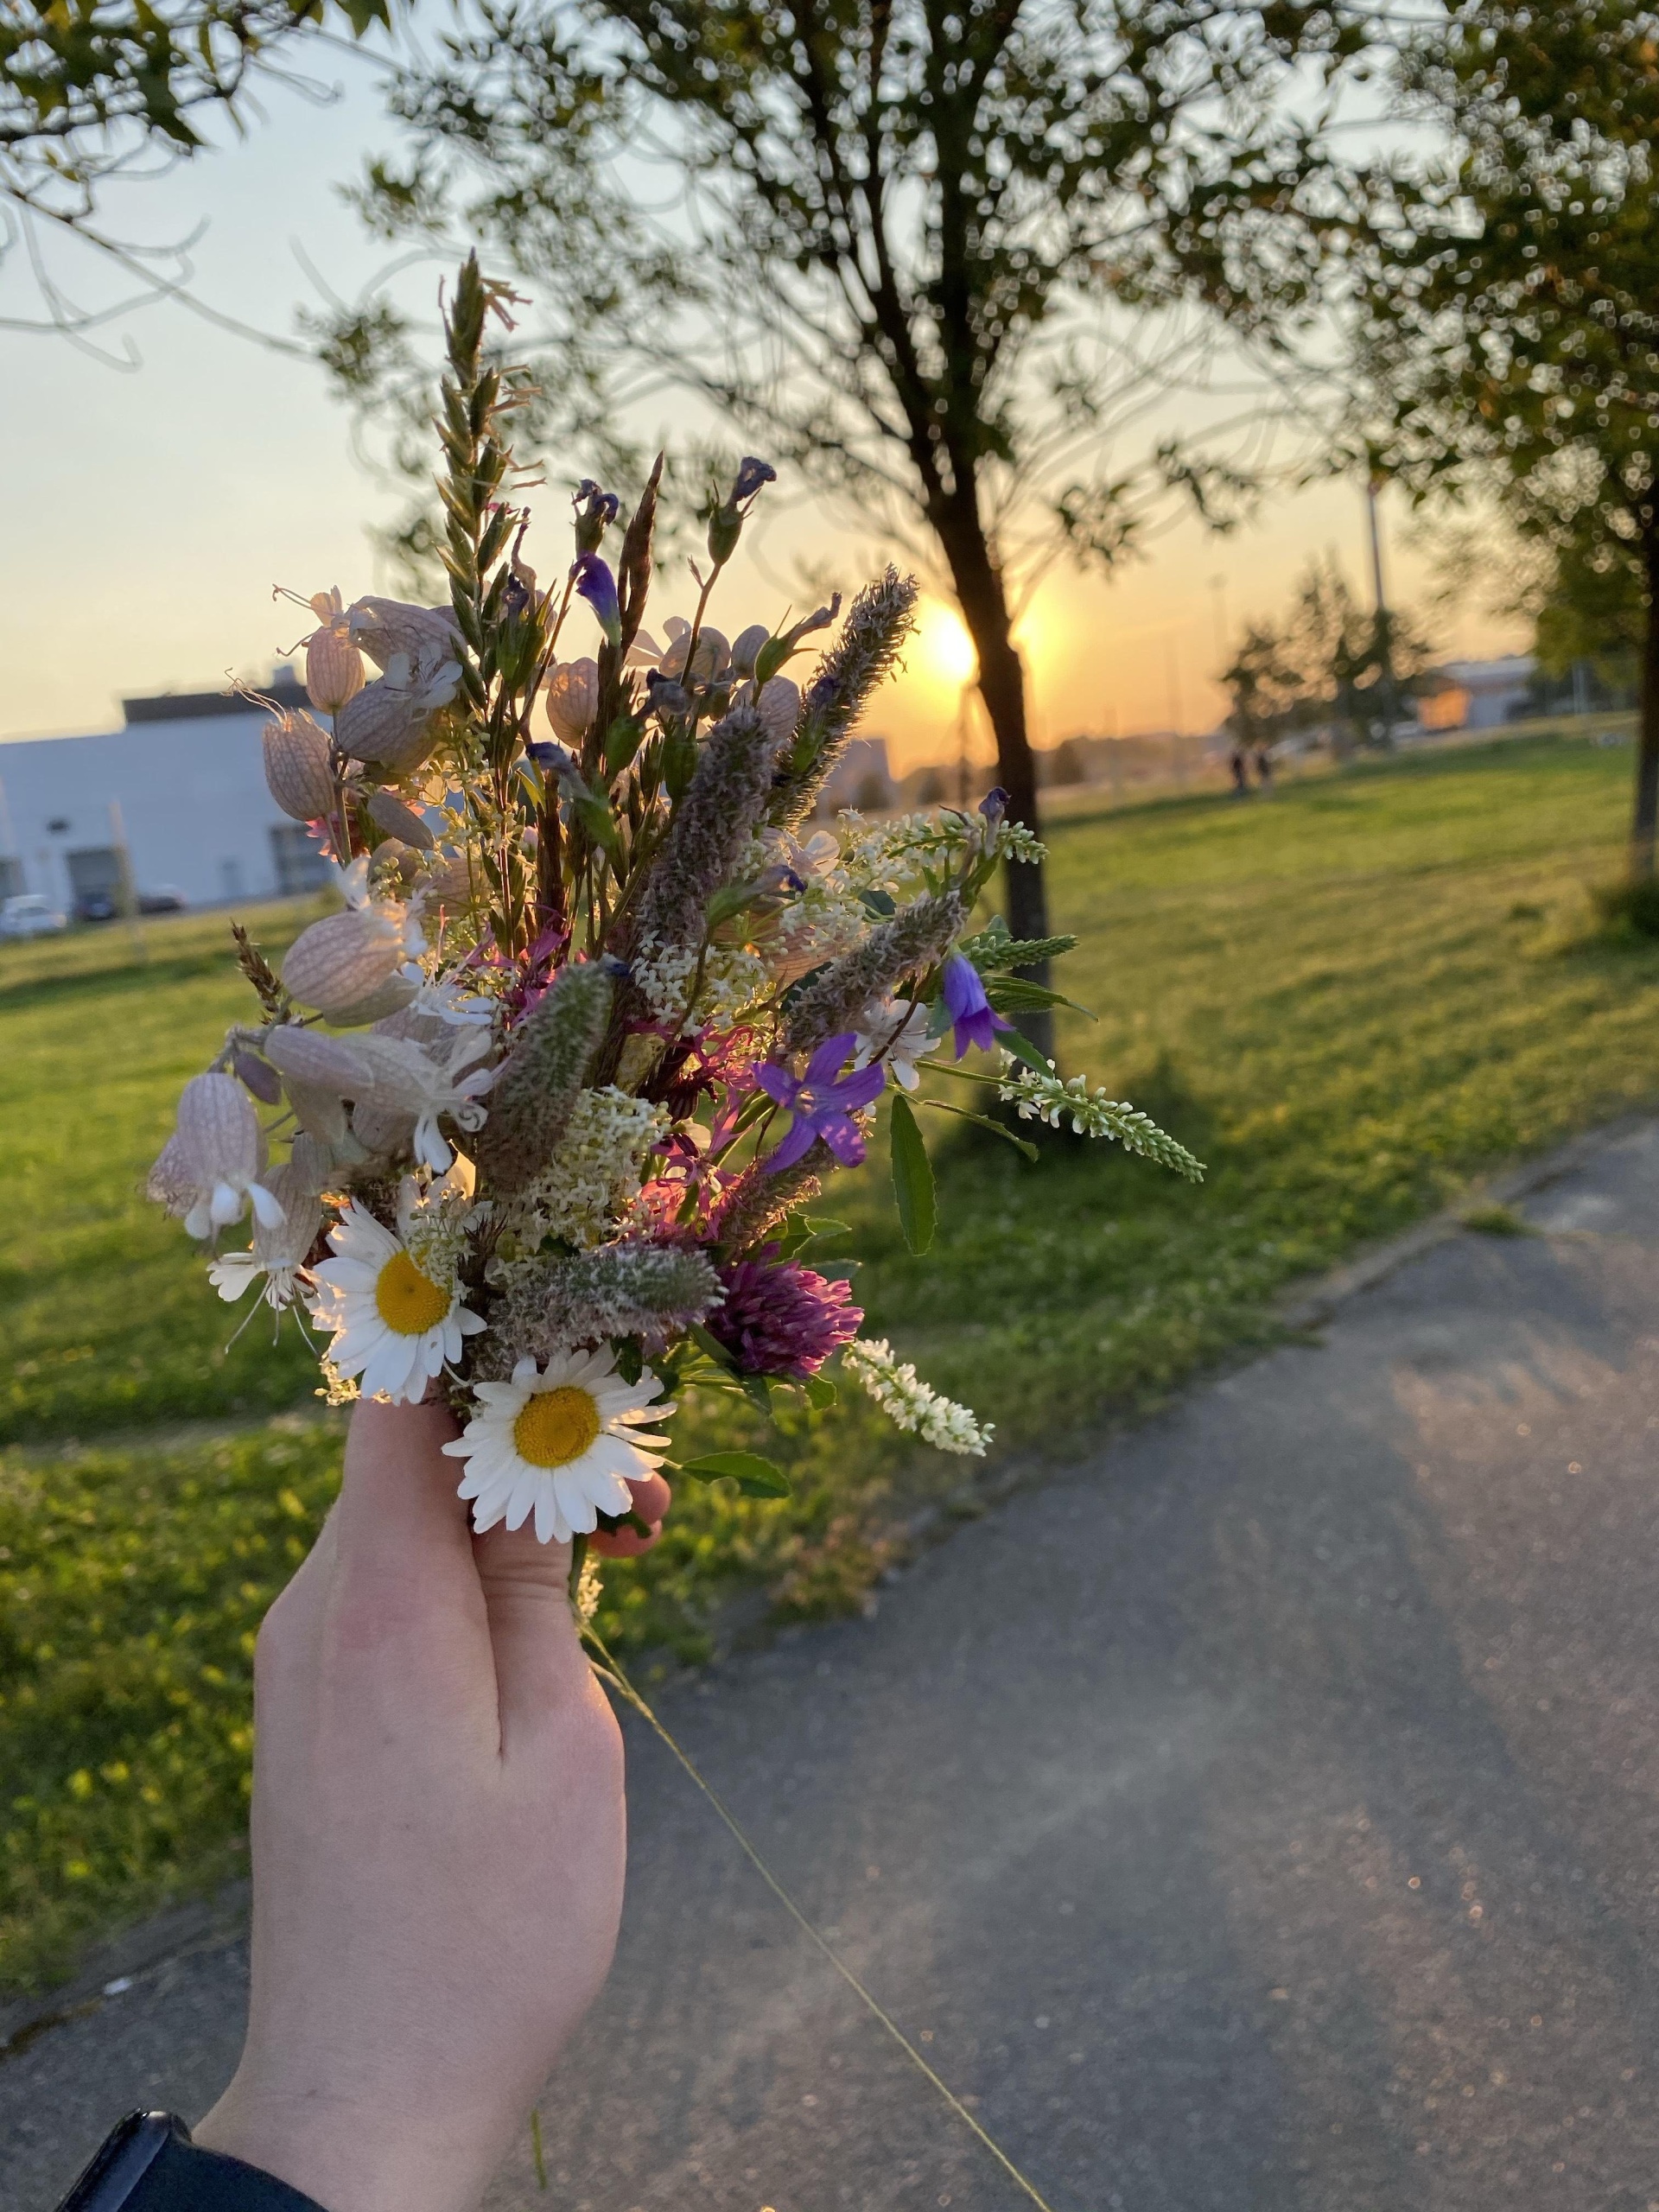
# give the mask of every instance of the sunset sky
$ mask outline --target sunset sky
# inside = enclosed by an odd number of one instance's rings
[[[261,677],[301,626],[296,608],[272,601],[273,585],[359,592],[381,585],[365,530],[395,510],[397,499],[353,457],[350,423],[309,359],[264,347],[166,302],[100,327],[88,344],[0,327],[0,456],[9,526],[0,550],[0,738],[113,728],[124,693],[219,686],[229,672]],[[1031,674],[1033,734],[1046,744],[1074,733],[1211,728],[1222,712],[1220,643],[1248,618],[1277,613],[1310,556],[1333,549],[1358,587],[1367,576],[1363,501],[1357,485],[1329,484],[1278,503],[1249,529],[1221,539],[1185,523],[1112,582],[1057,568],[1033,601],[1020,632]],[[336,194],[368,149],[387,144],[371,67],[349,53],[325,58],[334,99],[270,92],[246,138],[110,200],[110,226],[129,239],[160,243],[194,233],[193,291],[218,311],[289,338],[297,305],[319,297],[305,260],[340,295],[352,296],[382,261]],[[795,557],[808,551],[852,585],[882,548],[827,529],[799,500],[785,500],[734,569],[715,619],[731,631],[802,603]],[[899,766],[952,750],[968,657],[961,626],[946,605],[930,603],[908,664],[868,725],[892,739]],[[114,300],[123,286],[78,250],[50,243],[48,269],[83,303]],[[19,251],[0,266],[0,319],[37,314],[39,301]],[[1399,543],[1404,516],[1389,517],[1390,591],[1406,600],[1422,585],[1422,556]],[[550,483],[536,534],[545,573],[566,556],[563,499]],[[1447,651],[1503,650],[1514,636],[1467,618],[1439,633]],[[659,618],[690,596],[682,569],[654,602]],[[130,346],[137,365],[111,365]]]

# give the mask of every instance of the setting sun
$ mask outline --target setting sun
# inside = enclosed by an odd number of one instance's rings
[[[938,683],[955,690],[973,680],[976,671],[976,656],[971,639],[956,609],[938,602],[929,602],[923,612],[918,629],[918,672]]]

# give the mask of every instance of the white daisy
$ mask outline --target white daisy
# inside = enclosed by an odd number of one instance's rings
[[[463,1338],[485,1328],[484,1321],[462,1306],[453,1278],[442,1281],[422,1269],[404,1243],[355,1200],[351,1200],[328,1240],[335,1256],[310,1271],[315,1294],[306,1302],[317,1325],[334,1333],[328,1361],[343,1376],[359,1377],[364,1395],[399,1402],[418,1402],[429,1381],[461,1355]]]
[[[565,1541],[595,1529],[598,1514],[625,1515],[633,1504],[628,1484],[654,1474],[670,1440],[640,1427],[673,1414],[672,1403],[653,1403],[661,1384],[648,1369],[633,1385],[619,1376],[609,1349],[553,1354],[543,1370],[530,1356],[518,1360],[509,1382],[479,1382],[473,1387],[480,1408],[461,1437],[441,1448],[468,1463],[458,1495],[474,1502],[474,1526],[480,1534],[501,1522],[516,1530],[533,1514],[537,1541]]]

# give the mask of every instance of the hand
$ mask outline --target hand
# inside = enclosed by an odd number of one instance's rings
[[[529,1529],[472,1538],[442,1444],[457,1432],[443,1408],[360,1403],[353,1416],[341,1494],[311,1554],[267,1616],[255,1659],[252,1980],[249,2036],[232,2086],[194,2132],[197,2141],[267,2170],[334,2212],[461,2212],[476,2202],[608,1970],[620,1910],[625,1853],[622,1745],[613,1713],[583,1656],[566,1592],[569,1548],[537,1545]]]

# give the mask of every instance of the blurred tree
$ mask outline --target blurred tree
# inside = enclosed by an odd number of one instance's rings
[[[1372,202],[1359,238],[1361,347],[1372,415],[1383,424],[1373,457],[1419,494],[1496,495],[1523,536],[1544,547],[1560,585],[1551,620],[1555,652],[1603,597],[1642,608],[1643,675],[1630,864],[1637,880],[1653,874],[1659,783],[1659,224],[1654,152],[1659,139],[1659,14],[1623,0],[1468,0],[1404,45],[1396,68],[1402,109],[1453,142],[1446,159],[1407,164],[1371,180]]]
[[[94,226],[99,190],[111,178],[156,155],[188,158],[203,145],[197,123],[214,111],[239,124],[255,75],[271,72],[297,35],[313,31],[336,10],[358,37],[375,23],[389,24],[393,0],[5,0],[0,16],[0,256],[37,222],[78,235],[132,267],[141,257]],[[54,311],[50,327],[75,327],[39,261],[36,270]]]
[[[1201,451],[1173,435],[1115,474],[1110,443],[1209,366],[1217,340],[1211,308],[1306,302],[1313,288],[1306,260],[1267,251],[1268,229],[1308,168],[1310,84],[1363,41],[1333,8],[1280,0],[805,0],[787,10],[758,0],[476,0],[475,29],[448,38],[435,63],[406,76],[394,105],[415,137],[406,162],[375,165],[360,200],[389,239],[477,234],[552,308],[582,376],[601,333],[628,391],[678,385],[946,572],[969,633],[1013,818],[1034,826],[1038,803],[1020,656],[1011,635],[1023,592],[1060,551],[1110,567],[1188,503],[1224,526],[1251,486],[1220,424]],[[404,378],[394,331],[365,346],[361,325],[334,333],[371,404],[385,388],[375,365],[390,348],[394,384]],[[1008,918],[1018,937],[1048,931],[1041,872],[1009,869]]]
[[[1351,741],[1368,747],[1389,745],[1403,702],[1419,690],[1433,651],[1427,639],[1398,610],[1371,610],[1360,604],[1332,556],[1312,563],[1298,587],[1293,606],[1281,625],[1250,625],[1236,658],[1220,679],[1233,699],[1230,719],[1239,743],[1255,749],[1289,734],[1336,723]]]

